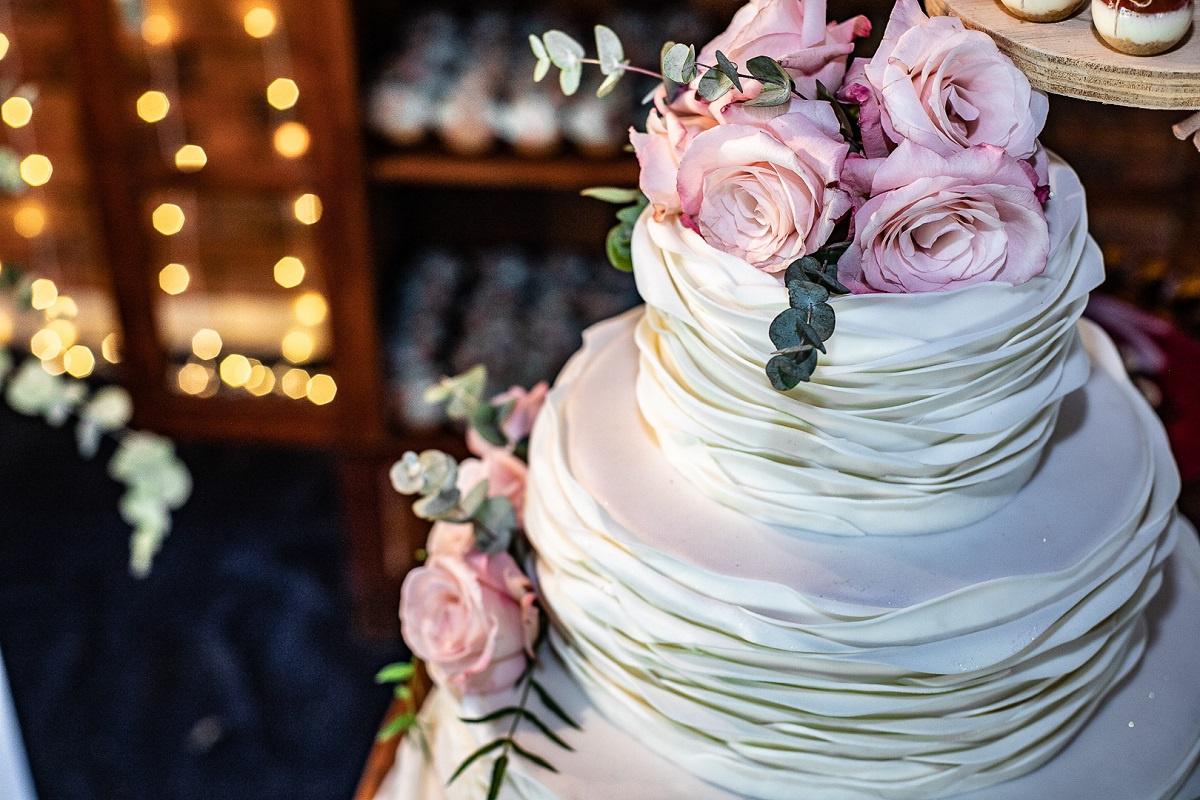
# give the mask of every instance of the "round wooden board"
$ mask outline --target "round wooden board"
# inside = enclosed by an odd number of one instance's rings
[[[1089,6],[1070,19],[1055,23],[1036,23],[1018,19],[1007,12],[998,0],[926,0],[927,11],[933,15],[955,15],[967,26],[988,33],[1000,48],[1026,73],[1034,86],[1048,92],[1082,99],[1142,108],[1189,110],[1200,109],[1200,5],[1196,6],[1197,18],[1183,43],[1160,56],[1138,57],[1116,52],[1103,43],[1093,29]]]

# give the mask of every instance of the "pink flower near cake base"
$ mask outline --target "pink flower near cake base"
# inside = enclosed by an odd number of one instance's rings
[[[841,98],[861,105],[860,121],[866,153],[870,158],[886,155],[887,145],[909,140],[945,156],[982,143],[999,147],[1018,160],[1035,156],[1038,136],[1046,120],[1048,102],[1045,95],[1031,88],[1027,78],[986,34],[966,29],[956,17],[927,18],[914,0],[897,0],[880,46],[871,60],[859,59],[851,66]]]
[[[401,610],[404,638],[414,654],[426,664],[434,681],[458,694],[486,694],[510,688],[518,679],[531,655],[539,623],[531,585],[508,553],[489,555],[477,553],[464,558],[438,554],[408,575],[402,588]]]
[[[849,147],[841,138],[837,121],[830,104],[813,101],[793,104],[791,112],[773,119],[761,127],[742,124],[721,125],[697,136],[681,161],[678,178],[679,195],[685,223],[697,230],[709,245],[743,259],[755,267],[770,272],[780,271],[796,258],[814,251],[827,242],[838,219],[850,208],[849,199],[836,183]]]
[[[862,15],[841,23],[827,23],[825,0],[752,0],[736,12],[728,28],[705,46],[697,58],[701,64],[712,65],[716,63],[716,51],[720,50],[746,73],[745,62],[756,56],[768,56],[779,62],[794,78],[798,91],[806,98],[815,98],[817,80],[834,92],[840,87],[845,73],[847,56],[852,52],[855,38],[870,35],[870,22]]]
[[[518,386],[513,386],[507,391],[497,396],[491,401],[494,406],[502,406],[512,402],[513,408],[501,424],[501,430],[512,446],[528,437],[548,394],[549,386],[544,380],[528,390]]]
[[[993,146],[976,147],[945,157],[906,140],[886,159],[847,159],[844,180],[870,198],[854,213],[855,239],[839,263],[841,280],[855,293],[887,292],[908,293],[946,290],[989,281],[1018,285],[1043,272],[1050,250],[1047,223],[1027,167]]]
[[[463,460],[459,466],[458,486],[464,494],[485,479],[488,484],[487,493],[488,497],[503,497],[508,499],[514,508],[518,524],[523,526],[523,519],[528,471],[527,464],[505,449],[487,445],[480,458]],[[483,437],[477,437],[480,442]]]

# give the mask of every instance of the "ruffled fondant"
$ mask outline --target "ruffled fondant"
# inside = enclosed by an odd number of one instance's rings
[[[748,516],[777,525],[834,534],[904,535],[951,529],[985,517],[1006,502],[1028,480],[1055,425],[1061,399],[1086,381],[1089,367],[1075,328],[1090,291],[1103,280],[1102,257],[1088,234],[1082,186],[1069,166],[1054,160],[1049,173],[1054,194],[1047,208],[1052,248],[1046,272],[1023,284],[986,283],[937,293],[835,296],[837,328],[812,380],[785,394],[773,390],[763,373],[771,348],[767,333],[771,321],[788,303],[779,280],[713,248],[677,221],[657,223],[647,215],[637,224],[633,244],[636,281],[648,308],[636,332],[641,364],[636,388],[639,407],[669,462],[704,494]]]

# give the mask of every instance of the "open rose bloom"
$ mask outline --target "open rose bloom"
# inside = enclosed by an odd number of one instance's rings
[[[847,64],[855,40],[871,30],[864,18],[834,24],[826,20],[824,0],[753,0],[738,11],[728,29],[700,50],[698,78],[672,98],[660,86],[644,132],[630,131],[641,168],[640,186],[657,222],[673,220],[697,232],[711,246],[768,273],[782,273],[790,263],[838,240],[852,240],[838,271],[853,292],[925,292],[985,281],[1023,282],[1044,271],[1048,236],[1042,205],[1047,199],[1046,156],[1037,139],[1046,118],[1047,101],[985,34],[965,29],[955,17],[927,18],[914,0],[898,0],[877,54]],[[763,108],[748,105],[764,88],[752,79],[712,103],[696,92],[705,67],[715,64],[718,50],[740,67],[756,56],[771,56],[793,77],[796,96],[786,104]],[[859,141],[849,142],[832,104],[816,98],[818,81],[856,112]]]

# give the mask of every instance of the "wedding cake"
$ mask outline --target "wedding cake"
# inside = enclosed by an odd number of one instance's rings
[[[876,56],[845,63],[865,20],[828,25],[820,1],[754,0],[702,51],[664,47],[661,87],[645,133],[634,133],[644,193],[609,239],[618,261],[627,254],[644,306],[593,328],[552,389],[517,390],[469,409],[475,458],[456,467],[425,453],[396,466],[397,489],[423,495],[417,511],[436,520],[429,562],[405,583],[404,634],[438,685],[409,729],[380,798],[742,798],[790,800],[1093,798],[1160,800],[1200,795],[1200,679],[1200,545],[1175,508],[1180,482],[1160,423],[1126,377],[1113,343],[1080,315],[1103,276],[1101,253],[1088,234],[1084,191],[1072,169],[1037,145],[1047,103],[986,37],[900,0]],[[549,33],[533,50],[559,68],[568,89],[584,56]],[[602,30],[596,62],[611,76],[629,70]],[[507,508],[533,550],[494,542]],[[460,403],[472,393],[450,381],[442,395]]]

